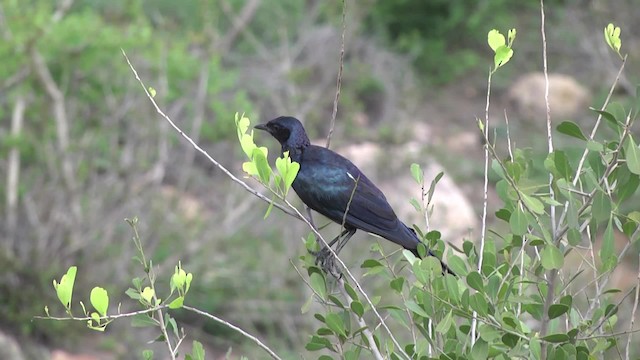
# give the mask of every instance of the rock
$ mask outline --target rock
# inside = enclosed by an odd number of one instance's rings
[[[24,360],[25,357],[19,346],[18,342],[11,336],[1,331],[0,332],[0,359]]]
[[[100,360],[102,359],[96,356],[85,354],[74,354],[67,352],[66,351],[57,349],[58,350],[53,350],[51,356],[51,360]]]
[[[544,94],[545,90],[545,82],[544,73],[534,72],[525,75],[516,80],[507,92],[507,96],[511,109],[519,119],[543,125],[546,121],[546,107]],[[559,74],[549,74],[549,102],[551,119],[558,123],[565,120],[575,118],[586,111],[591,97],[590,92],[573,78],[567,75]]]

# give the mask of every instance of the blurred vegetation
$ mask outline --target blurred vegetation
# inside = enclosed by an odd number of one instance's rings
[[[123,293],[129,285],[134,251],[124,217],[140,216],[144,244],[156,263],[171,267],[180,259],[198,278],[189,296],[193,305],[211,312],[225,314],[229,319],[270,339],[273,346],[296,357],[302,350],[304,332],[310,321],[298,311],[309,292],[288,262],[304,252],[302,224],[284,225],[274,211],[269,221],[261,221],[266,207],[226,180],[182,141],[152,109],[121,55],[124,49],[147,84],[157,90],[157,103],[194,139],[230,169],[239,171],[240,163],[232,117],[237,110],[259,121],[285,113],[303,118],[312,137],[325,137],[333,104],[340,43],[342,2],[293,0],[270,2],[255,0],[130,0],[20,1],[0,1],[0,171],[0,197],[0,230],[0,330],[35,339],[49,346],[83,347],[82,333],[59,323],[31,321],[33,315],[42,313],[41,304],[52,302],[51,279],[72,264],[85,272],[78,276],[77,291],[85,293],[97,283],[109,283],[109,294]],[[436,89],[431,84],[454,84],[464,75],[489,63],[485,46],[487,29],[514,27],[513,22],[534,22],[538,12],[537,3],[505,1],[469,1],[373,0],[364,5],[348,2],[345,66],[337,132],[349,134],[346,140],[335,136],[337,146],[351,140],[373,139],[389,144],[402,144],[411,133],[411,123],[430,117],[421,106]],[[216,326],[185,315],[185,320],[221,349],[237,344],[243,352],[242,341]],[[126,345],[151,339],[149,333],[116,331],[109,335]],[[576,2],[548,1],[549,11],[559,13]],[[114,346],[116,355],[128,354],[129,349]],[[9,183],[9,174],[18,175],[18,184]],[[429,81],[415,79],[414,70]]]

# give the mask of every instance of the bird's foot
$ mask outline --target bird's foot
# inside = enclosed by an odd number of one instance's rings
[[[315,265],[321,268],[325,273],[330,274],[337,279],[342,278],[342,274],[339,269],[335,261],[335,256],[326,246],[323,249],[317,252],[311,252],[311,254],[315,256]]]

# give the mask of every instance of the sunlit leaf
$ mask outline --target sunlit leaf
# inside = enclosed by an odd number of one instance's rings
[[[510,48],[506,46],[500,46],[496,51],[494,58],[494,65],[496,69],[504,65],[512,58],[513,54],[513,50]]]
[[[73,289],[77,271],[77,266],[71,266],[65,275],[63,275],[59,283],[55,280],[53,280],[53,284],[59,299],[65,308],[70,309],[71,305]]]
[[[621,41],[620,37],[621,31],[620,27],[616,27],[610,22],[604,30],[604,35],[606,42],[610,48],[614,50],[620,56]]]
[[[109,297],[107,292],[104,288],[98,287],[94,287],[90,294],[90,301],[92,305],[101,316],[106,316],[109,303]]]
[[[491,48],[495,53],[499,47],[507,45],[506,44],[505,37],[498,30],[494,29],[492,29],[492,30],[488,32],[488,43]]]
[[[564,264],[564,259],[563,255],[559,249],[555,245],[551,244],[546,244],[541,254],[541,262],[543,267],[547,270],[556,269],[560,269]]]

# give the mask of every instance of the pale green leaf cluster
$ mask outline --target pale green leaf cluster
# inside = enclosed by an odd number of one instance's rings
[[[622,58],[620,51],[622,43],[620,37],[621,31],[620,27],[618,27],[611,23],[609,23],[604,29],[604,34],[605,40],[609,47],[613,50]]]
[[[189,291],[190,285],[193,278],[193,273],[188,273],[182,269],[180,261],[179,264],[175,267],[175,271],[171,278],[170,285],[171,295],[174,291],[178,291],[178,297],[172,301],[169,305],[170,309],[174,309],[182,307],[186,293]]]
[[[514,41],[516,36],[516,29],[511,29],[508,31],[507,40],[498,30],[494,29],[488,32],[488,43],[490,47],[494,52],[494,67],[493,72],[504,65],[510,60],[514,53],[512,47]]]
[[[249,130],[250,126],[250,119],[243,114],[235,113],[235,121],[238,138],[242,149],[249,160],[243,163],[243,170],[247,175],[256,179],[273,193],[274,196],[265,214],[265,219],[269,215],[273,207],[273,201],[278,197],[285,198],[288,193],[300,169],[300,164],[291,160],[288,152],[283,153],[282,157],[277,158],[275,162],[277,173],[275,173],[269,164],[267,159],[268,151],[266,147],[259,147],[255,144],[253,136],[253,130]]]
[[[71,305],[73,289],[76,275],[77,271],[77,267],[71,266],[65,275],[63,275],[59,283],[54,279],[53,281],[53,285],[56,291],[58,298],[62,304],[68,312],[71,310]]]

